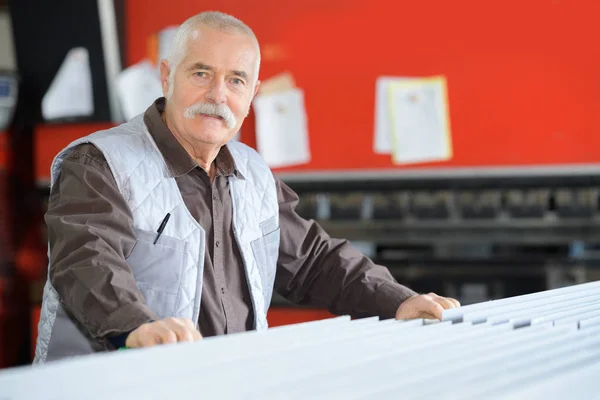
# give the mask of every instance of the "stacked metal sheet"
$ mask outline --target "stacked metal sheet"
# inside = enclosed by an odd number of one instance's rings
[[[271,329],[263,333],[252,332],[214,338],[195,343],[160,346],[152,349],[122,351],[51,363],[40,367],[27,367],[0,372],[0,400],[30,399],[217,399],[465,399],[587,399],[600,398],[600,281],[586,284],[467,306],[445,312],[442,323],[420,320],[403,321],[365,319],[353,321],[346,317]]]

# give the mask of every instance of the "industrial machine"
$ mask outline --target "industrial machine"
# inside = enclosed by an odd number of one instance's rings
[[[282,174],[281,178],[300,194],[300,202],[297,209],[303,217],[316,219],[331,236],[348,239],[377,262],[388,267],[397,279],[418,291],[427,292],[431,291],[458,298],[466,304],[534,292],[599,279],[600,247],[600,167],[582,167],[577,168],[453,169],[410,172],[369,172],[357,171],[350,174]]]

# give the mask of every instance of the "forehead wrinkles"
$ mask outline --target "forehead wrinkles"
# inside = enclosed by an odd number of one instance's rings
[[[208,65],[217,69],[230,70],[242,70],[252,77],[254,75],[255,65],[258,60],[258,50],[250,38],[237,34],[223,33],[223,41],[221,42],[213,35],[204,35],[207,41],[203,41],[202,32],[196,30],[197,37],[189,39],[187,50],[184,56],[183,63],[188,64],[198,62]]]

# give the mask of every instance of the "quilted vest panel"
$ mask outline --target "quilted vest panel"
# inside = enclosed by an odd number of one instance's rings
[[[103,152],[122,194],[132,211],[137,242],[127,261],[148,306],[162,318],[172,316],[189,318],[197,323],[200,310],[205,244],[205,232],[189,212],[183,201],[175,180],[169,176],[166,164],[148,131],[141,115],[127,123],[111,129],[97,132],[72,143],[55,158],[52,166],[51,185],[59,178],[61,165],[71,148],[83,143],[92,143]],[[233,229],[244,263],[255,315],[255,330],[267,329],[266,315],[272,294],[279,246],[279,213],[274,179],[270,170],[264,161],[255,151],[240,143],[230,142],[228,146],[244,179],[229,177],[233,208]],[[78,355],[100,350],[97,342],[74,351],[67,348],[53,348],[53,332],[75,332],[56,324],[76,324],[68,318],[59,318],[61,309],[56,292],[48,280],[45,292],[36,350],[36,362],[60,358],[66,355]],[[171,216],[158,242],[153,244],[157,229],[168,212]],[[73,337],[71,342],[81,342]],[[78,328],[79,335],[86,335]]]

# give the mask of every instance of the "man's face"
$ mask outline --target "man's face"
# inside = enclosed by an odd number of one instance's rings
[[[184,140],[197,144],[213,145],[218,148],[228,142],[239,129],[248,112],[252,100],[257,91],[259,83],[256,79],[257,48],[251,37],[240,33],[224,32],[201,26],[191,34],[188,40],[186,53],[176,69],[173,81],[172,95],[167,101],[167,118]],[[164,60],[161,66],[161,76],[165,96],[169,90],[169,76],[170,68]],[[219,112],[227,114],[230,110],[233,117],[228,120],[218,116]]]

